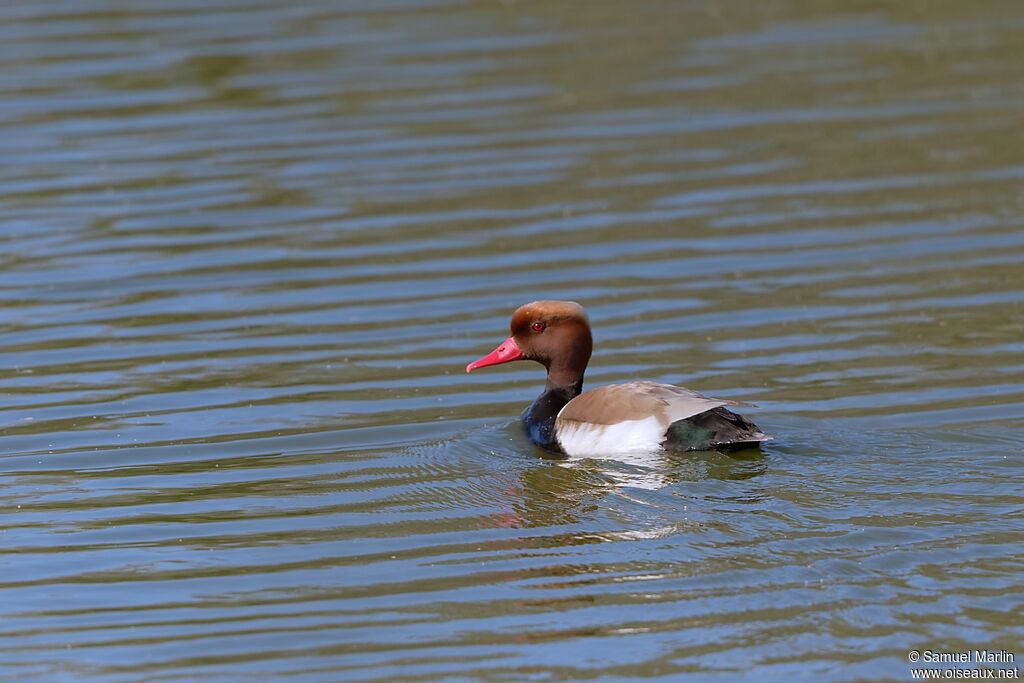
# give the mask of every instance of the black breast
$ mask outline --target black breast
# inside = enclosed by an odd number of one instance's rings
[[[540,396],[523,412],[521,419],[528,436],[536,444],[546,449],[557,452],[561,452],[555,434],[555,421],[558,414],[565,405],[582,391],[582,380],[576,384],[568,386],[557,385],[549,381]]]

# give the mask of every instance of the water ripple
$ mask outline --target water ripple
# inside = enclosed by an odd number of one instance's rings
[[[1024,24],[1018,4],[901,6],[875,10],[784,2],[764,11],[658,2],[643,6],[428,0],[316,1],[293,7],[260,0],[153,2],[128,9],[90,0],[4,8],[0,191],[6,219],[0,249],[0,462],[2,678],[14,680],[620,680],[906,680],[908,649],[1016,649],[1022,636],[1020,454],[1024,444],[1021,325],[1024,243],[1019,229],[1021,61],[1010,58]],[[539,367],[521,364],[466,376],[462,368],[503,338],[514,306],[541,297],[575,298],[589,307],[597,343],[588,384],[647,377],[759,403],[756,419],[776,437],[761,453],[556,460],[530,446],[514,419],[540,388]]]

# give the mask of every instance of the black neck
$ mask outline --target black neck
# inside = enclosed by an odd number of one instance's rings
[[[578,381],[570,385],[555,384],[549,377],[541,394],[523,413],[522,420],[530,439],[536,444],[549,450],[560,451],[554,432],[555,420],[559,412],[568,402],[581,393],[583,381],[582,375]]]

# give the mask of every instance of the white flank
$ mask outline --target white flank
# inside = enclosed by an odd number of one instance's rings
[[[558,421],[556,428],[556,438],[563,451],[571,457],[612,457],[632,454],[660,452],[665,436],[665,429],[656,415],[643,419],[619,422],[615,424],[605,425],[567,421]]]

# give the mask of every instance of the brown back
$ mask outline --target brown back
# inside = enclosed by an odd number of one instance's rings
[[[656,417],[666,429],[673,422],[699,414],[720,406],[748,405],[731,400],[711,398],[690,390],[672,385],[646,381],[638,381],[622,384],[608,385],[585,392],[569,402],[558,415],[557,422],[570,422],[609,425],[621,422]]]

